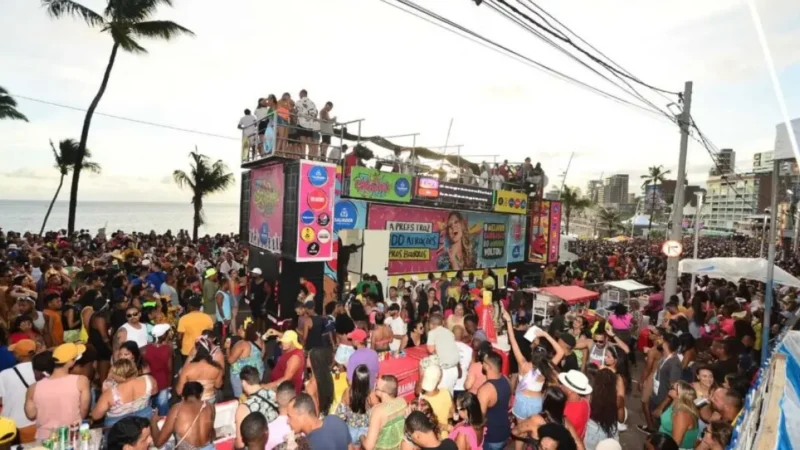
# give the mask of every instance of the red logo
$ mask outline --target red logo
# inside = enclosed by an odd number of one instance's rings
[[[314,189],[308,194],[307,201],[309,207],[313,210],[321,210],[325,209],[328,203],[328,196],[320,189]]]

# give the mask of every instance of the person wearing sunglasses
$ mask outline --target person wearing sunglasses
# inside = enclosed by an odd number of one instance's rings
[[[664,412],[661,416],[661,420],[659,432],[669,435],[678,443],[681,449],[690,449],[694,448],[694,444],[698,437],[698,423],[699,413],[695,405],[695,401],[697,397],[694,389],[690,384],[684,381],[678,381],[671,385],[668,395],[671,400],[671,404]]]
[[[404,440],[401,446],[401,450],[458,450],[456,443],[452,440],[448,438],[443,439],[436,433],[434,424],[429,417],[425,415],[422,411],[413,411],[405,418],[404,435]]]
[[[126,316],[127,322],[120,327],[115,336],[115,352],[119,350],[119,345],[124,342],[131,341],[135,342],[140,349],[148,344],[148,338],[147,327],[140,322],[141,314],[140,310],[136,307],[132,306],[126,310]]]

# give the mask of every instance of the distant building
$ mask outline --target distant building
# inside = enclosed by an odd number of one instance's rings
[[[593,201],[594,203],[598,203],[602,202],[602,197],[601,192],[603,185],[603,180],[602,179],[598,180],[590,180],[587,185],[586,197]]]
[[[755,173],[761,173],[772,172],[773,168],[773,161],[774,151],[767,151],[765,152],[759,152],[754,154],[753,159],[752,171]]]
[[[556,187],[554,187],[544,195],[545,199],[550,200],[559,200],[560,196],[560,190]]]
[[[600,194],[600,199],[599,203],[603,205],[620,204],[628,204],[628,193],[629,175],[625,174],[616,174],[604,179]]]
[[[709,176],[718,176],[734,172],[735,164],[735,151],[731,149],[721,149],[717,157],[717,163],[709,170]]]
[[[628,199],[627,203],[631,204],[635,204],[637,203],[636,196],[634,193],[629,193],[628,195]]]
[[[752,172],[740,175],[710,175],[706,183],[707,194],[704,201],[709,205],[710,210],[707,219],[703,220],[706,228],[719,230],[732,231],[736,229],[736,224],[748,220],[749,216],[762,213],[764,209],[769,206],[770,199],[771,179],[772,174],[768,173],[757,174]]]

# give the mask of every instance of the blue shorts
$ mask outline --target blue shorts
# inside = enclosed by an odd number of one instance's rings
[[[362,435],[366,435],[368,431],[368,427],[351,427],[347,426],[350,433],[352,445],[357,446],[355,447],[360,447],[361,443],[360,442],[360,438]]]
[[[277,116],[276,119],[276,126],[284,126],[288,125],[288,121],[280,116]]]
[[[541,396],[532,397],[523,395],[518,392],[515,396],[512,412],[517,419],[526,419],[541,412],[542,408],[543,400]]]

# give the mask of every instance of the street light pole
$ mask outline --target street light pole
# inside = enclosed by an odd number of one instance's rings
[[[700,212],[702,207],[703,197],[703,193],[700,191],[695,192],[697,199],[697,204],[695,216],[694,221],[694,241],[693,258],[698,259],[699,232],[700,232]],[[691,294],[693,295],[695,291],[696,281],[696,274],[692,272],[691,287]]]
[[[683,110],[679,120],[681,131],[680,147],[675,194],[673,202],[672,222],[672,228],[670,234],[670,240],[682,242],[682,227],[681,225],[682,215],[676,213],[675,207],[683,208],[684,204],[684,185],[686,177],[686,164],[689,134],[692,120],[690,112],[691,110],[692,90],[693,84],[691,81],[686,81],[683,97]],[[673,295],[677,293],[678,277],[678,270],[679,256],[668,257],[665,291],[665,298],[669,298]]]
[[[770,228],[768,250],[767,272],[766,276],[765,305],[763,321],[762,338],[761,361],[762,366],[766,361],[768,356],[770,327],[770,317],[773,305],[774,266],[776,250],[777,230],[777,207],[779,160],[774,158],[773,164],[771,201],[770,216]]]
[[[763,258],[764,250],[764,244],[766,240],[766,230],[767,220],[766,213],[765,216],[762,220],[762,232],[760,238],[761,238],[761,242],[759,256],[760,259]],[[770,208],[765,208],[765,213],[772,211],[771,210]]]

